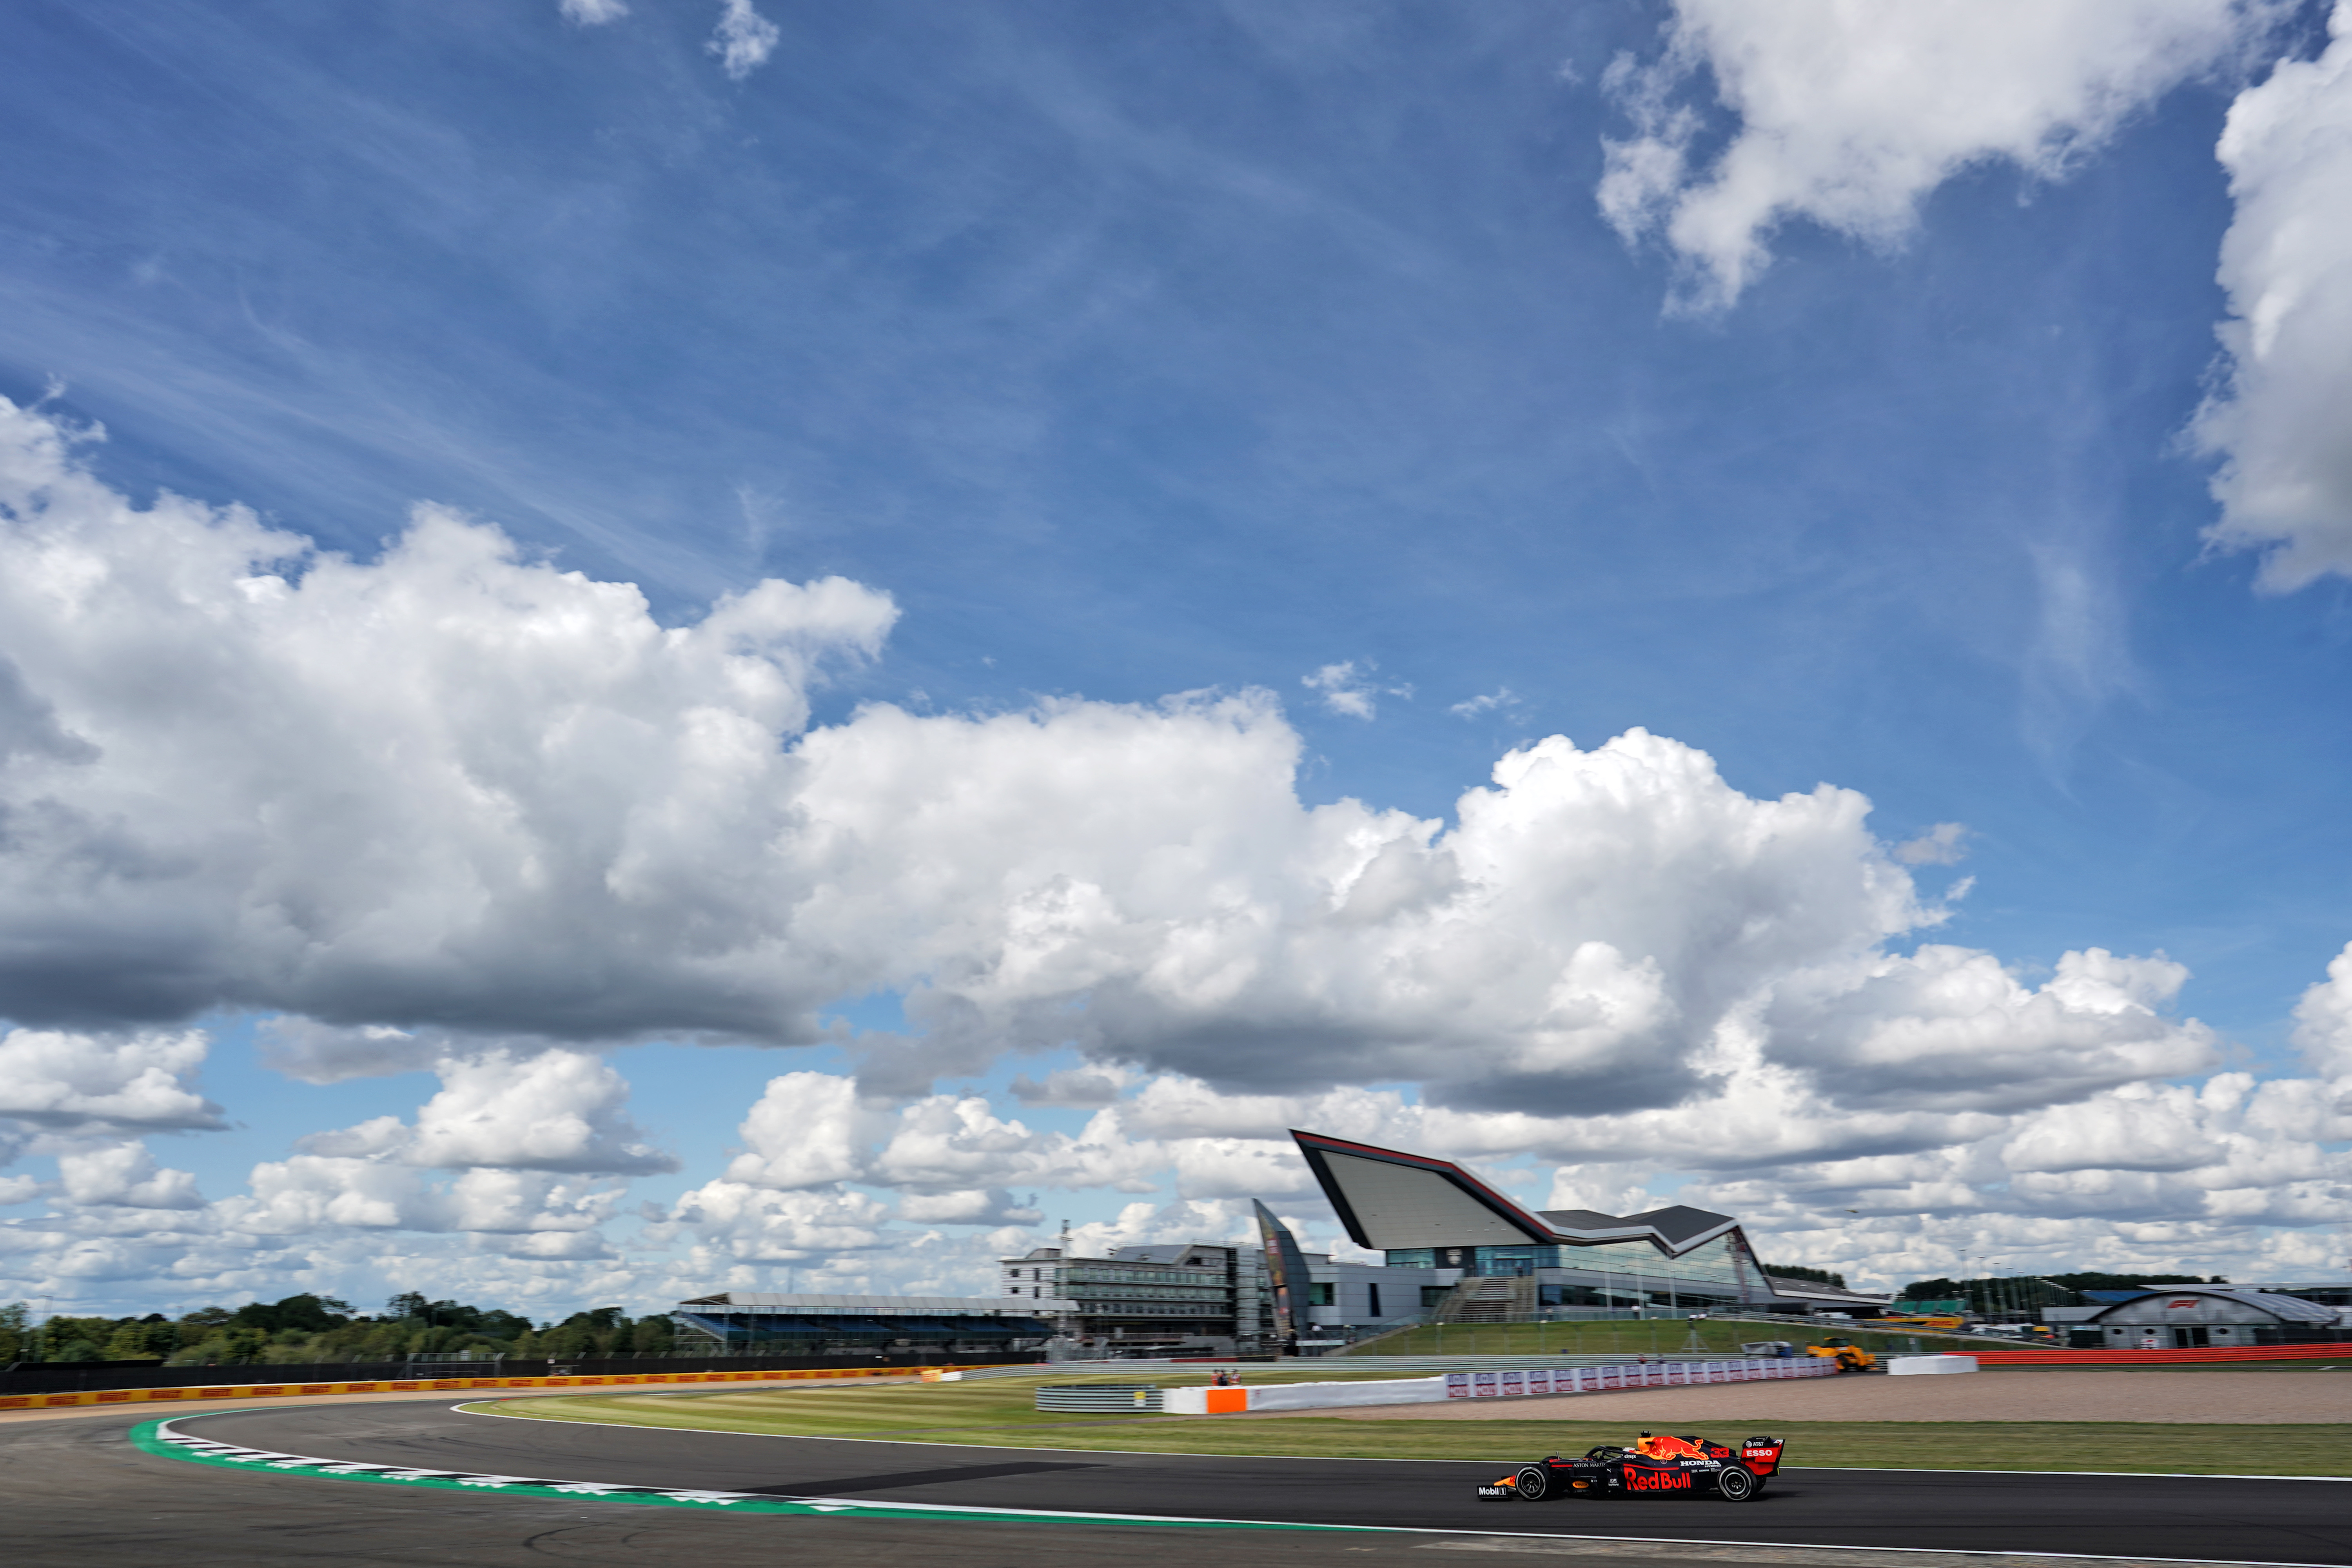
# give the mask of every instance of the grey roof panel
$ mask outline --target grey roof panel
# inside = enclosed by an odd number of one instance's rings
[[[1324,1155],[1326,1166],[1370,1239],[1365,1244],[1384,1249],[1437,1247],[1525,1245],[1543,1238],[1540,1230],[1521,1227],[1439,1172],[1329,1151]]]
[[[1294,1130],[1293,1135],[1352,1238],[1360,1245],[1387,1250],[1429,1247],[1489,1247],[1563,1242],[1580,1245],[1646,1241],[1675,1256],[1736,1228],[1733,1218],[1683,1205],[1669,1205],[1644,1215],[1619,1217],[1585,1210],[1529,1212],[1453,1163]]]
[[[1673,1245],[1677,1247],[1735,1223],[1733,1217],[1687,1205],[1676,1205],[1626,1216],[1622,1223],[1632,1225],[1646,1225],[1654,1228]]]

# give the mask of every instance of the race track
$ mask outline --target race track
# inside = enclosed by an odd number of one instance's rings
[[[204,1468],[129,1448],[130,1415],[0,1429],[0,1542],[11,1563],[108,1568],[114,1563],[352,1563],[774,1562],[776,1552],[827,1563],[899,1562],[952,1538],[957,1568],[996,1563],[1370,1563],[1435,1549],[1614,1554],[1651,1568],[1727,1556],[1696,1542],[1751,1542],[1734,1561],[1811,1561],[1807,1546],[2352,1565],[2352,1482],[1792,1470],[1752,1505],[1697,1498],[1535,1504],[1478,1503],[1468,1491],[1496,1467],[1457,1462],[1255,1459],[772,1437],[503,1418],[462,1413],[446,1401],[362,1406],[307,1404],[181,1417],[180,1430],[228,1443],[350,1462],[595,1482],[1024,1510],[1496,1532],[1517,1539],[1126,1528],[687,1514],[617,1502],[414,1493],[350,1481]],[[182,1535],[184,1546],[159,1552],[158,1529]]]

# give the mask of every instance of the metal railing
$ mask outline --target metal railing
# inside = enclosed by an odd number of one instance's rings
[[[1162,1408],[1161,1393],[1157,1384],[1087,1384],[1067,1385],[1043,1385],[1035,1390],[1034,1407],[1040,1411],[1108,1413],[1158,1412]]]

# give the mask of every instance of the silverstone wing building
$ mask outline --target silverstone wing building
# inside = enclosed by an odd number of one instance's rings
[[[1584,1210],[1527,1210],[1454,1163],[1294,1129],[1293,1137],[1352,1241],[1383,1254],[1388,1270],[1430,1271],[1448,1299],[1431,1305],[1475,1319],[1468,1310],[1482,1300],[1513,1318],[1535,1316],[1544,1309],[1795,1311],[1878,1308],[1885,1298],[1769,1275],[1759,1265],[1736,1218],[1681,1205],[1622,1216]]]

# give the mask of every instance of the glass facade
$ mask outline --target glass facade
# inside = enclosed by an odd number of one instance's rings
[[[1733,1237],[1726,1234],[1678,1256],[1670,1256],[1647,1240],[1582,1246],[1567,1244],[1393,1249],[1385,1254],[1388,1266],[1402,1268],[1457,1268],[1473,1276],[1540,1276],[1546,1305],[1615,1306],[1643,1302],[1736,1300],[1749,1293],[1743,1286],[1754,1279]]]
[[[1030,1349],[1043,1344],[1055,1331],[1043,1320],[996,1315],[871,1316],[856,1313],[776,1312],[704,1307],[674,1312],[681,1347],[714,1354],[812,1355],[852,1353],[912,1347],[949,1351],[1000,1352]]]

